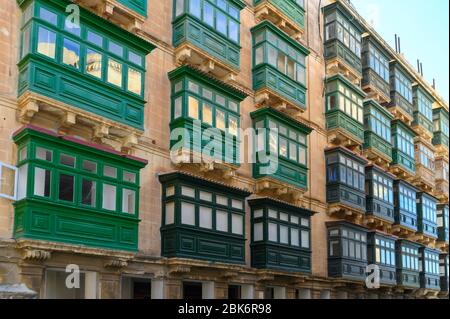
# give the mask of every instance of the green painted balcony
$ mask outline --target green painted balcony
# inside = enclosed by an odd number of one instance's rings
[[[41,0],[20,2],[22,12],[20,56],[18,65],[19,71],[18,93],[19,97],[19,114],[23,122],[30,121],[29,114],[47,111],[54,113],[74,114],[86,122],[111,126],[116,122],[118,127],[128,127],[138,130],[143,130],[145,100],[144,96],[146,63],[146,57],[155,47],[141,38],[99,17],[80,7],[80,25],[76,26],[66,22],[67,15],[65,8],[69,1]]]
[[[433,124],[433,112],[432,107],[434,100],[420,85],[416,84],[413,87],[413,109],[414,119],[412,123],[412,127],[416,132],[419,136],[423,137],[426,141],[432,141],[434,129]]]
[[[344,221],[326,222],[328,242],[328,276],[334,278],[338,278],[358,282],[364,282],[366,277],[366,266],[368,265],[367,246],[367,238],[368,232],[366,228]]]
[[[282,202],[268,198],[259,198],[248,200],[252,213],[251,235],[252,233],[251,248],[251,265],[255,268],[288,271],[307,274],[311,274],[311,217],[314,213],[308,210]]]
[[[122,4],[128,8],[133,10],[139,14],[145,17],[147,17],[147,1],[149,0],[117,0],[118,2]]]
[[[263,192],[265,183],[269,189],[286,187],[291,188],[291,193],[303,193],[307,191],[308,187],[308,161],[307,157],[308,151],[308,144],[307,139],[312,130],[303,124],[298,122],[282,113],[271,108],[267,107],[254,112],[250,114],[253,121],[253,125],[257,135],[255,139],[256,151],[256,161],[253,165],[253,176],[257,181],[257,192]]]
[[[390,62],[389,66],[390,70],[390,95],[391,101],[386,105],[395,118],[402,121],[410,126],[414,119],[413,96],[413,91],[412,87],[413,79],[402,66],[395,60]]]
[[[436,240],[438,237],[437,211],[437,200],[432,196],[423,192],[419,192],[415,195],[417,196],[416,202],[417,206],[418,224],[418,234]]]
[[[443,108],[433,109],[434,136],[432,142],[436,149],[436,154],[441,157],[446,157],[448,161],[449,145],[449,113]]]
[[[265,20],[269,21],[277,25],[282,30],[295,39],[300,39],[305,31],[305,7],[304,0],[254,0],[255,12],[255,20],[258,22]]]
[[[366,96],[364,92],[350,82],[343,76],[339,74],[326,79],[326,125],[328,132],[328,142],[335,145],[343,145],[351,149],[360,148],[364,141],[364,131],[363,100]]]
[[[193,163],[191,156],[200,157],[199,164],[205,164],[213,161],[217,167],[225,172],[239,168],[240,146],[240,103],[247,97],[243,92],[216,79],[190,66],[183,66],[170,72],[168,76],[171,82],[172,91],[171,98],[171,117],[170,128],[173,133],[170,143],[172,154],[178,152],[183,156],[187,156],[185,160],[179,157],[179,163]],[[208,164],[201,169],[208,169]]]
[[[440,276],[440,280],[441,292],[448,296],[449,288],[449,257],[448,253],[446,254],[441,254],[440,257],[440,267],[441,271]]]
[[[240,72],[240,11],[247,5],[241,0],[173,0],[173,45],[175,48],[175,59],[178,64],[188,64],[202,68],[206,72],[210,72],[220,79],[235,80],[235,76]]]
[[[327,167],[326,192],[327,203],[329,204],[328,215],[350,220],[360,220],[366,212],[365,166],[368,161],[343,147],[337,147],[331,148],[325,150],[326,166]]]
[[[428,290],[434,290],[441,291],[440,282],[440,271],[439,267],[440,259],[440,251],[426,247],[421,247],[419,250],[419,261],[421,264],[420,280],[420,284],[421,288]]]
[[[449,163],[447,158],[441,157],[437,157],[435,163],[435,186],[434,195],[438,198],[441,203],[449,203]]]
[[[324,56],[326,63],[326,75],[343,74],[354,84],[358,86],[362,78],[362,70],[361,53],[362,41],[361,36],[364,31],[363,28],[351,14],[339,3],[339,2],[335,2],[323,8],[325,29],[324,48]]]
[[[394,205],[395,225],[396,225],[393,229],[393,233],[415,234],[418,229],[418,218],[416,201],[417,193],[417,189],[412,185],[403,180],[399,179],[394,182]]]
[[[414,140],[416,133],[409,127],[400,120],[395,120],[391,122],[393,147],[392,156],[393,159],[390,167],[390,171],[398,177],[405,179],[410,178],[414,176],[416,171],[416,167],[414,147]]]
[[[162,186],[161,256],[172,258],[186,258],[236,264],[245,264],[245,198],[251,194],[244,190],[232,187],[228,187],[221,183],[217,183],[199,178],[189,174],[180,172],[159,174],[159,180]]]
[[[393,120],[393,116],[384,108],[374,100],[372,99],[364,101],[364,138],[363,151],[365,156],[371,161],[384,168],[388,168],[392,160],[391,120]]]
[[[271,106],[287,112],[304,112],[307,106],[306,93],[307,89],[306,84],[306,61],[309,51],[298,42],[290,38],[276,27],[270,21],[264,21],[251,29],[253,40],[253,64],[252,75],[256,106]]]
[[[367,34],[363,37],[362,60],[363,76],[361,84],[363,90],[367,93],[368,97],[374,99],[380,104],[389,103],[390,101],[389,63],[392,58],[377,41],[373,36]]]
[[[368,233],[368,243],[367,247],[368,253],[368,263],[377,265],[380,269],[380,285],[385,286],[394,286],[397,284],[396,265],[396,238],[384,234],[379,232],[372,231]]]
[[[416,243],[406,240],[398,240],[396,244],[396,254],[397,276],[397,285],[409,291],[414,290],[420,288],[420,280],[419,251],[420,245]]]
[[[438,204],[437,207],[437,213],[438,235],[438,241],[442,243],[448,247],[449,243],[449,205],[447,204]]]
[[[18,201],[14,203],[15,210],[13,235],[15,239],[30,239],[117,250],[138,251],[139,201],[140,170],[146,166],[147,161],[123,154],[110,149],[86,142],[74,137],[62,136],[48,130],[29,125],[23,127],[14,133],[13,137],[18,149],[18,158],[19,182]]]
[[[368,165],[366,168],[366,205],[367,203],[366,216],[372,216],[367,218],[367,225],[374,224],[382,227],[392,225],[394,222],[394,192],[393,185],[395,177],[377,166],[373,165]]]

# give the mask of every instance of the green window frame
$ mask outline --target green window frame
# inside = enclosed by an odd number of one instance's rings
[[[390,74],[389,67],[389,61],[374,45],[370,44],[369,47],[369,64],[371,69],[382,78],[385,82],[389,83],[389,78]]]
[[[66,21],[66,13],[45,5],[40,2],[32,2],[24,11],[24,17],[22,21],[21,36],[22,41],[20,58],[24,59],[27,54],[31,53],[43,59],[57,64],[70,72],[74,72],[119,90],[126,94],[143,98],[144,94],[145,72],[145,56],[139,50],[124,43],[119,39],[112,38],[98,29],[91,23],[85,23],[83,16],[79,28],[75,28]]]
[[[420,270],[419,263],[419,249],[415,247],[406,246],[402,246],[401,248],[402,268],[407,270],[414,271],[418,272]]]
[[[339,228],[332,228],[328,229],[328,235],[329,243],[328,256],[336,258],[343,258],[366,262],[368,261],[367,250],[367,234],[364,232],[344,227]]]
[[[98,212],[118,214],[137,218],[139,210],[139,170],[117,162],[108,160],[94,155],[97,150],[92,150],[93,154],[88,155],[84,152],[79,153],[76,146],[62,146],[58,144],[32,140],[18,150],[18,166],[20,172],[25,174],[27,180],[25,188],[22,192],[20,199],[33,198],[76,208],[88,209]],[[113,167],[116,171],[115,177],[109,176],[102,171],[107,167]],[[44,159],[41,155],[42,151],[47,155]],[[41,182],[44,177],[44,186]],[[43,190],[38,192],[37,187]],[[110,191],[106,192],[108,185]],[[109,206],[105,207],[107,200]]]
[[[424,272],[427,274],[438,276],[440,275],[439,264],[439,254],[434,252],[424,251]]]
[[[295,249],[311,249],[311,231],[310,218],[301,217],[297,214],[290,213],[286,210],[282,210],[270,207],[262,208],[254,209],[252,213],[253,233],[252,238],[252,242],[269,242],[273,244]],[[267,233],[263,230],[267,226]]]
[[[402,185],[399,185],[399,205],[401,210],[412,214],[417,215],[416,196],[416,192],[410,188]],[[412,225],[416,227],[414,219]]]
[[[434,170],[435,168],[435,159],[434,152],[424,144],[419,144],[418,147],[419,157],[418,155],[419,161],[419,163],[423,165],[425,167],[430,170]]]
[[[335,163],[328,162],[328,183],[337,182],[341,183],[355,189],[359,191],[365,191],[365,169],[364,165],[353,159],[348,156],[342,155],[344,154],[339,154],[339,158],[338,165],[335,165]],[[339,179],[336,177],[339,176]]]
[[[227,39],[237,44],[240,44],[240,12],[241,8],[236,5],[231,1],[227,0],[174,0],[174,19],[175,19],[184,14],[188,14],[193,17],[199,20],[206,26]]]
[[[325,16],[325,41],[338,40],[346,47],[355,55],[359,58],[361,58],[361,35],[360,31],[349,22],[346,18],[342,16],[339,12],[336,11]]]
[[[395,267],[396,265],[396,259],[395,252],[396,254],[395,241],[393,240],[389,240],[380,238],[376,238],[375,241],[375,260],[377,264],[381,264],[382,265]]]
[[[448,139],[449,137],[449,117],[444,115],[443,112],[445,112],[445,110],[440,110],[442,111],[435,111],[433,116],[434,128],[434,132],[440,132],[446,136]]]
[[[425,96],[427,95],[423,94],[419,89],[417,92],[417,97],[418,111],[427,119],[431,122],[433,121],[432,101]]]
[[[162,203],[163,207],[162,222],[163,227],[167,227],[172,225],[208,231],[217,235],[225,234],[245,238],[245,204],[244,200],[228,194],[224,192],[220,192],[185,182],[181,182],[174,184],[169,183],[163,186],[163,194]]]
[[[422,218],[426,221],[436,224],[437,224],[437,208],[436,201],[422,195],[421,197],[422,213]]]
[[[306,88],[306,58],[307,54],[292,45],[270,30],[263,29],[254,33],[253,40],[253,67],[256,67],[262,64],[267,64],[271,66],[276,70],[285,76],[301,84]]]
[[[371,131],[377,135],[386,142],[391,143],[391,138],[392,134],[391,131],[391,123],[390,119],[381,112],[374,108],[370,109],[369,125]]]
[[[331,111],[337,109],[344,113],[353,119],[362,124],[364,124],[364,115],[363,96],[354,89],[349,85],[345,83],[341,80],[335,80],[331,79],[327,84],[327,111]]]
[[[392,179],[390,179],[383,175],[373,171],[372,174],[371,179],[372,177],[373,196],[378,199],[386,202],[393,205],[394,204],[393,193],[393,183]]]
[[[410,80],[397,68],[395,71],[395,86],[396,92],[397,92],[411,104],[413,104],[413,97],[412,84]]]
[[[202,121],[202,124],[211,127],[220,129],[222,132],[226,132],[232,136],[239,137],[240,121],[240,101],[218,91],[211,87],[206,86],[198,81],[190,78],[184,78],[173,82],[172,87],[172,111],[171,113],[172,121],[182,118],[188,118]]]
[[[414,137],[401,127],[397,126],[395,132],[396,138],[393,138],[393,144],[395,148],[396,148],[412,159],[414,159]]]

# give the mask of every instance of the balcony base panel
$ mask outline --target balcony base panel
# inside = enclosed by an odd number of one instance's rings
[[[409,114],[405,111],[399,106],[392,106],[388,108],[389,112],[394,116],[394,118],[399,120],[406,124],[406,125],[411,126],[413,120],[413,116]]]
[[[255,189],[257,194],[263,196],[267,196],[272,198],[276,198],[280,200],[285,201],[292,204],[297,206],[306,208],[306,200],[304,199],[304,195],[307,190],[299,188],[287,183],[284,183],[280,181],[270,177],[264,177],[256,180]]]
[[[369,84],[362,87],[362,90],[366,92],[367,96],[366,99],[373,99],[379,103],[380,105],[387,104],[391,102],[390,96],[384,93],[380,90],[373,86]]]
[[[341,74],[345,76],[350,82],[357,86],[359,86],[361,82],[362,78],[362,74],[356,71],[340,58],[334,58],[326,61],[326,75],[329,77],[333,76],[337,74]]]
[[[327,211],[328,216],[338,218],[340,219],[347,220],[355,224],[362,225],[363,225],[364,215],[365,217],[365,212],[354,208],[350,206],[339,203],[335,203],[337,204],[330,204]]]
[[[408,180],[414,177],[415,175],[411,172],[400,165],[399,164],[395,164],[390,166],[389,171],[400,179]]]
[[[393,225],[393,221],[388,221],[380,217],[372,215],[366,215],[364,220],[363,223],[368,228],[382,231],[386,233],[390,233],[392,229]]]
[[[392,157],[389,156],[383,153],[372,147],[371,148],[365,149],[363,151],[363,155],[372,163],[388,171],[389,167],[389,166],[392,161]]]
[[[346,131],[340,128],[336,128],[338,129],[332,129],[328,130],[328,143],[334,146],[343,146],[351,150],[352,151],[357,152],[359,153],[361,149],[363,141],[350,134]]]
[[[260,108],[268,106],[273,108],[290,116],[296,118],[306,111],[290,100],[283,97],[272,90],[267,88],[265,88],[255,92],[255,107]]]

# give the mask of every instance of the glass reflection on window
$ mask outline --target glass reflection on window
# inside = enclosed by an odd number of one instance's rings
[[[98,78],[102,78],[102,55],[99,53],[93,50],[89,49],[87,49],[86,58],[86,73],[94,76]]]
[[[79,44],[75,42],[65,38],[64,40],[63,51],[63,63],[69,65],[78,69],[80,65],[80,46]]]
[[[122,85],[122,64],[112,59],[108,59],[108,82],[114,85],[121,87]]]
[[[142,89],[142,76],[140,72],[139,71],[129,67],[128,70],[128,90],[139,95],[141,95]]]
[[[47,56],[54,59],[55,57],[56,34],[56,33],[53,32],[46,29],[42,27],[39,27],[38,34],[38,43],[37,52]]]

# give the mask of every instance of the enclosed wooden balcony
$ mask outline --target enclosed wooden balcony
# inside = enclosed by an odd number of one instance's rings
[[[407,291],[411,293],[417,291],[420,287],[420,277],[419,254],[419,248],[422,247],[418,244],[407,240],[398,240],[396,243],[396,247],[397,285]]]
[[[295,39],[300,40],[305,32],[305,18],[304,1],[300,0],[254,0],[255,8],[255,19],[257,23],[266,20],[271,22],[279,28]]]
[[[448,157],[437,157],[435,161],[435,190],[434,195],[439,199],[440,203],[448,203],[449,199],[449,164]]]
[[[448,162],[449,152],[449,116],[448,112],[442,107],[433,109],[433,112],[434,134],[432,142],[436,149],[436,157],[445,157]]]
[[[432,109],[433,99],[419,84],[413,84],[413,109],[414,119],[412,123],[412,127],[418,135],[423,139],[431,143],[433,136],[433,113]]]
[[[411,125],[414,119],[413,108],[412,77],[395,61],[390,61],[390,93],[391,101],[387,105],[389,111],[391,112],[395,119],[397,119],[403,122],[408,125]]]
[[[434,152],[435,150],[432,144],[428,142],[419,136],[414,139],[415,156],[416,174],[409,180],[412,185],[425,192],[433,193],[435,186],[435,163]]]
[[[400,120],[395,120],[391,122],[392,134],[393,149],[392,154],[393,159],[390,165],[390,172],[397,176],[398,178],[407,180],[415,176],[415,171],[416,167],[415,162],[414,146],[414,142],[415,132]]]

